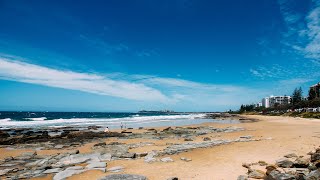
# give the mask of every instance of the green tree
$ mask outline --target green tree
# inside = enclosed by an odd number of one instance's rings
[[[310,101],[316,98],[316,93],[312,87],[309,91],[308,100]]]
[[[292,104],[295,105],[302,101],[303,98],[302,95],[303,92],[301,87],[299,88],[295,88],[295,89],[292,95]]]

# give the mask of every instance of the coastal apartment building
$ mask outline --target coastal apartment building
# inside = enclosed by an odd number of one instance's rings
[[[255,103],[254,106],[255,108],[262,107],[262,105],[263,107],[262,102],[257,102],[259,103]]]
[[[285,105],[290,104],[291,100],[291,96],[270,96],[269,100],[270,106],[271,107],[275,107],[277,105]]]
[[[269,97],[266,97],[262,99],[262,106],[266,108],[269,108],[270,106]]]
[[[310,87],[310,90],[313,90],[315,92],[316,96],[314,97],[320,98],[320,81],[319,83],[314,85]]]
[[[275,107],[277,105],[285,105],[290,104],[291,100],[291,96],[269,96],[271,97],[266,97],[262,99],[262,106],[266,108],[273,107]]]

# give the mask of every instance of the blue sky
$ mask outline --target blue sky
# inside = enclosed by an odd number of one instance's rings
[[[101,1],[80,1],[0,0],[0,110],[94,111],[127,111],[169,109],[180,111],[218,111],[238,108],[241,104],[259,101],[263,97],[271,95],[290,95],[295,87],[302,86],[306,95],[310,85],[320,81],[320,0],[263,0],[259,1],[253,0],[212,1],[208,0],[165,0],[159,1],[151,0],[123,1],[119,0]]]

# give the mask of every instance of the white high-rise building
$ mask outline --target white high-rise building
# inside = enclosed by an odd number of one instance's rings
[[[291,103],[291,96],[270,96],[269,99],[269,103],[270,107],[274,107],[276,105],[286,105]]]
[[[271,97],[266,97],[262,99],[262,106],[266,108],[273,107],[276,105],[283,105],[290,104],[291,100],[291,96],[269,96]]]
[[[262,106],[266,108],[269,108],[270,106],[270,104],[269,97],[266,97],[262,99]]]

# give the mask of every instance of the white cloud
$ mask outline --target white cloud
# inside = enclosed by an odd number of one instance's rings
[[[200,83],[186,80],[180,79],[171,78],[151,77],[150,78],[146,78],[141,80],[141,82],[148,84],[159,85],[169,87],[176,87],[183,88],[200,90],[207,91],[212,91],[225,93],[229,92],[233,92],[242,90],[245,88],[238,86],[226,85],[210,84]]]
[[[287,27],[287,31],[283,33],[284,39],[283,44],[289,47],[294,51],[302,55],[307,58],[316,59],[320,58],[320,0],[311,0],[311,7],[308,13],[304,15],[299,14],[294,11],[292,7],[295,1],[283,0],[279,0],[280,9]]]
[[[96,94],[112,96],[135,100],[159,101],[164,102],[170,100],[166,96],[159,91],[153,88],[144,85],[140,83],[134,83],[126,81],[116,81],[104,76],[93,74],[73,72],[74,71],[66,71],[53,69],[45,67],[22,62],[2,57],[0,57],[0,78],[3,79],[34,84],[38,84],[48,86],[82,91]]]
[[[289,77],[294,74],[298,72],[297,71],[290,69],[286,68],[288,67],[281,66],[277,64],[271,64],[267,66],[260,66],[253,68],[252,68],[249,70],[250,72],[253,76],[258,78],[264,80],[268,78],[272,78],[274,80],[280,79],[284,79]],[[290,66],[295,67],[295,65],[293,62]]]
[[[320,7],[317,7],[310,12],[306,19],[307,19],[307,34],[309,42],[308,43],[305,48],[305,52],[307,57],[313,58],[315,59],[320,58]]]
[[[150,105],[157,104],[161,104],[165,107],[170,107],[180,109],[198,110],[205,109],[220,110],[223,108],[237,107],[240,103],[249,103],[256,99],[263,97],[266,93],[264,90],[232,85],[218,84],[202,83],[180,79],[173,78],[169,78],[147,75],[129,75],[121,73],[100,74],[90,73],[83,73],[66,70],[61,70],[28,63],[20,58],[0,55],[0,79],[47,86],[81,91],[96,94],[124,98],[126,99],[145,102]]]

